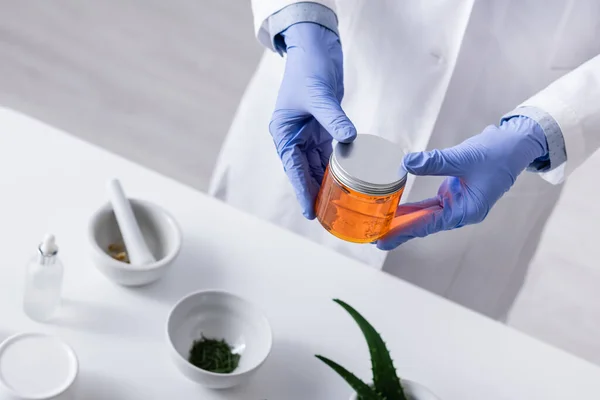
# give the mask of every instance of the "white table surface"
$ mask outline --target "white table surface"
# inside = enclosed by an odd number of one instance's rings
[[[0,240],[3,256],[0,265],[0,339],[20,331],[54,332],[72,345],[79,357],[81,370],[77,398],[88,400],[162,399],[319,400],[347,399],[350,390],[340,378],[312,356],[317,353],[328,356],[365,378],[369,376],[368,352],[361,335],[351,318],[329,299],[337,297],[347,301],[365,315],[383,335],[391,350],[401,376],[426,384],[444,400],[600,399],[600,368],[415,287],[236,210],[190,188],[74,138],[47,125],[11,111],[0,109]],[[240,294],[263,308],[273,326],[275,341],[271,357],[249,385],[226,391],[208,391],[183,377],[170,362],[165,343],[165,320],[172,305],[187,293],[204,288],[222,288]],[[90,214],[105,201],[105,181],[115,176],[121,179],[129,195],[153,201],[169,209],[181,225],[185,243],[176,265],[163,280],[142,289],[121,288],[106,279],[93,267],[87,252],[87,225]],[[66,268],[63,309],[53,324],[36,324],[25,316],[21,308],[24,268],[45,232],[55,232]]]

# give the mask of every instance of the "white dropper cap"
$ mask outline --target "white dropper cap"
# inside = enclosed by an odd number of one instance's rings
[[[56,245],[55,236],[51,234],[46,234],[40,246],[40,250],[43,255],[48,256],[55,254],[58,250],[58,246]]]

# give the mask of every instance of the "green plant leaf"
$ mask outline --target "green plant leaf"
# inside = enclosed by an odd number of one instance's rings
[[[340,365],[333,361],[325,357],[318,355],[316,357],[326,364],[341,376],[352,388],[358,395],[359,399],[364,400],[384,400],[372,387],[365,383],[357,377],[352,373]]]
[[[386,345],[379,333],[374,328],[361,314],[348,304],[338,299],[333,300],[345,309],[349,313],[359,326],[367,342],[369,348],[371,359],[373,375],[373,383],[376,392],[381,394],[384,399],[391,400],[407,400],[403,390],[391,357]]]

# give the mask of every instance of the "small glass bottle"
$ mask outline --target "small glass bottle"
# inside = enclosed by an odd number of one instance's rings
[[[24,296],[24,310],[27,315],[34,320],[42,322],[48,320],[54,315],[60,304],[63,275],[63,266],[59,258],[57,257],[58,249],[53,235],[46,235],[43,240],[38,249],[38,253],[30,262],[27,266]]]
[[[316,203],[316,217],[327,231],[344,240],[357,243],[370,243],[384,236],[389,230],[405,186],[407,175],[402,167],[403,151],[393,143],[375,135],[359,134],[353,143],[348,144],[338,143],[332,153]]]

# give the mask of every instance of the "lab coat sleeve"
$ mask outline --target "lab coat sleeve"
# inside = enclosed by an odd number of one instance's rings
[[[277,51],[273,38],[283,30],[294,23],[307,21],[319,23],[330,29],[334,30],[337,34],[337,19],[335,16],[335,0],[318,0],[307,2],[302,2],[291,0],[252,0],[252,8],[254,19],[255,32],[259,42],[269,49]],[[269,18],[279,13],[278,18]],[[324,9],[330,13],[320,11]],[[282,24],[288,25],[282,28]]]
[[[523,107],[533,107],[543,111],[550,115],[560,128],[566,151],[566,162],[547,172],[542,172],[542,177],[548,181],[555,184],[560,183],[575,170],[600,147],[600,54],[557,80],[522,104]]]

